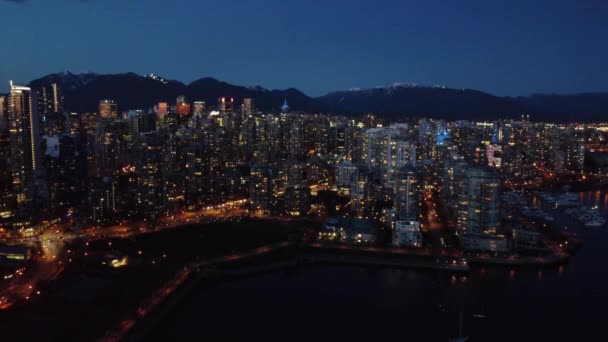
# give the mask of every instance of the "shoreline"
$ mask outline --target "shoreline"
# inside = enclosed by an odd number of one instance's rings
[[[285,271],[310,266],[334,265],[355,266],[434,271],[467,274],[471,271],[471,265],[480,266],[512,266],[525,268],[530,267],[548,267],[563,263],[568,260],[568,255],[556,256],[548,259],[531,258],[523,260],[518,260],[499,258],[468,258],[468,263],[462,264],[439,263],[429,258],[420,259],[421,254],[408,254],[404,253],[380,255],[361,254],[333,255],[324,252],[324,250],[335,251],[342,248],[329,248],[304,246],[304,250],[286,242],[273,247],[267,246],[261,247],[252,252],[245,252],[242,258],[219,258],[205,262],[199,262],[192,266],[191,271],[186,279],[145,315],[139,317],[138,322],[134,322],[119,339],[103,337],[104,341],[122,340],[127,341],[138,341],[146,339],[149,333],[157,323],[165,318],[189,295],[205,282],[214,283],[235,279],[251,277],[261,274]],[[254,261],[254,265],[221,267],[237,261],[249,259],[255,257],[256,251],[262,251],[265,255],[284,248],[297,248],[296,257],[292,257],[269,262]],[[403,257],[395,260],[395,256]]]

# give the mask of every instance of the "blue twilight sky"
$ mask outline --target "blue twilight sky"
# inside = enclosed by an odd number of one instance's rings
[[[188,83],[205,75],[241,85],[261,85],[271,88],[297,87],[310,95],[320,95],[328,91],[358,87],[371,87],[401,82],[479,89],[501,95],[526,95],[533,92],[575,92],[608,90],[608,0],[439,0],[374,0],[104,0],[0,0],[0,92],[7,90],[9,79],[24,83],[49,73],[62,71],[114,73],[132,71],[143,74],[152,72]]]

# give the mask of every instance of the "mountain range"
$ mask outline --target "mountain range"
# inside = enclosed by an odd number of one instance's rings
[[[240,104],[243,98],[253,98],[258,109],[268,112],[278,112],[285,99],[292,110],[353,115],[372,113],[391,119],[406,117],[434,117],[452,120],[469,120],[517,117],[523,114],[530,114],[533,120],[556,121],[603,121],[608,111],[608,93],[586,93],[565,95],[551,94],[537,94],[519,97],[500,97],[479,90],[397,84],[391,86],[331,92],[319,97],[311,97],[296,89],[272,90],[259,86],[249,87],[230,84],[213,78],[202,78],[188,84],[154,75],[143,76],[134,73],[114,74],[104,74],[88,73],[78,74],[63,72],[48,75],[30,82],[33,88],[54,82],[58,83],[64,88],[65,109],[74,112],[95,112],[100,99],[111,98],[117,102],[121,111],[132,109],[148,109],[158,102],[175,103],[177,96],[184,95],[190,100],[204,100],[208,106],[216,106],[220,96],[233,97],[236,104]]]

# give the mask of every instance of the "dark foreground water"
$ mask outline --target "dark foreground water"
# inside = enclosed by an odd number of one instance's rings
[[[474,341],[608,341],[608,231],[582,227],[563,215],[559,215],[557,222],[578,234],[583,241],[583,247],[565,266],[542,270],[515,270],[507,268],[477,268],[466,276],[456,276],[442,272],[331,266],[307,267],[296,271],[272,273],[213,285],[203,285],[175,309],[147,338],[156,340],[193,341],[205,340],[216,341],[234,340],[249,341],[376,340],[390,338],[394,341],[446,341],[459,335],[459,313],[463,312],[463,333]],[[600,191],[581,194],[581,200],[590,205],[599,205],[606,216],[608,212],[608,194]]]

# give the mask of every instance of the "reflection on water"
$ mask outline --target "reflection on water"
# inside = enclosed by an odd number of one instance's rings
[[[593,191],[581,192],[579,195],[581,204],[592,207],[597,206],[602,214],[607,215],[608,213],[608,192],[601,190],[595,190]]]
[[[539,197],[538,196],[534,196],[532,200],[532,205],[535,206],[539,206],[541,202],[540,201]]]
[[[571,341],[580,340],[608,340],[604,313],[608,303],[608,275],[605,271],[607,238],[606,229],[590,230],[563,215],[564,224],[583,241],[583,248],[565,265],[548,269],[516,269],[500,267],[475,267],[468,276],[428,271],[400,270],[332,266],[304,267],[290,277],[281,272],[228,282],[209,287],[203,286],[172,313],[152,335],[159,339],[192,340],[193,335],[208,339],[241,340],[262,336],[267,340],[316,340],[320,339],[359,340],[381,340],[401,336],[400,340],[425,341],[446,341],[458,333],[458,312],[463,311],[463,334],[471,337],[471,341],[502,341],[541,340]],[[605,216],[608,207],[608,194],[603,191],[592,191],[579,194],[582,203],[589,206],[598,205]]]

